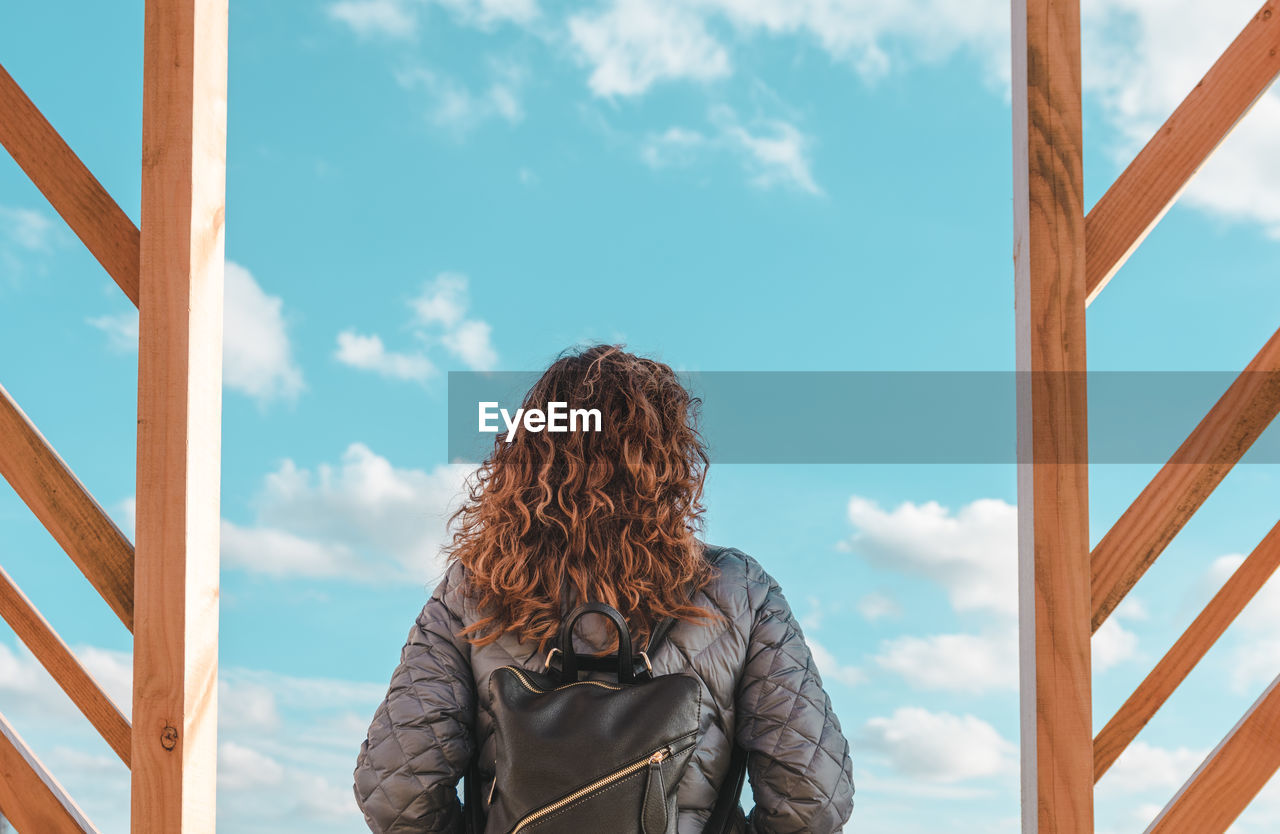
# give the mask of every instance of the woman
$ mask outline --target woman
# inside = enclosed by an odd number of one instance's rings
[[[697,746],[677,785],[677,832],[702,833],[728,775],[735,745],[745,752],[754,805],[748,815],[735,811],[732,831],[825,833],[840,831],[851,813],[853,789],[848,747],[798,624],[775,580],[754,559],[737,550],[705,545],[696,540],[707,457],[694,423],[696,404],[669,367],[610,346],[597,346],[559,358],[529,391],[523,407],[545,409],[552,401],[600,411],[599,430],[519,432],[509,441],[501,435],[471,485],[468,502],[456,513],[446,575],[420,614],[358,757],[354,791],[370,829],[377,834],[419,834],[465,830],[456,786],[474,760],[480,775],[479,803],[492,798],[496,753],[488,676],[502,665],[541,671],[564,614],[581,601],[607,602],[625,616],[634,644],[642,646],[662,618],[676,619],[650,661],[655,675],[682,673],[695,677],[702,689]],[[590,652],[617,650],[616,636],[604,617],[585,617],[576,632]]]

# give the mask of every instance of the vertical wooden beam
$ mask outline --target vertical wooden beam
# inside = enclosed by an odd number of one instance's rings
[[[213,834],[215,827],[216,717],[222,306],[226,91],[227,0],[146,0],[144,60],[134,677],[132,819],[133,834]]]
[[[1093,827],[1093,772],[1090,661],[1090,585],[1088,521],[1085,319],[1085,281],[1079,0],[1013,0],[1014,223],[1018,388],[1018,494],[1022,733],[1023,834],[1091,834]]]

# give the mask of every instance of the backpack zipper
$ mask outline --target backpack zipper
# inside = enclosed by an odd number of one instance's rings
[[[535,686],[526,676],[521,668],[512,665],[508,665],[500,668],[509,669],[520,681],[529,690],[536,693],[542,693],[562,689],[570,686],[581,685],[592,685],[614,690],[620,690],[625,687],[601,681],[580,681],[564,684],[551,690],[546,690]]]
[[[571,803],[652,765],[658,765],[672,754],[669,745],[664,747],[643,758],[599,779],[551,804],[542,807],[528,814],[512,829],[511,834],[516,834],[529,825]]]

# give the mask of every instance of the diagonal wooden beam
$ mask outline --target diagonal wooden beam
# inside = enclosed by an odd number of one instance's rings
[[[1095,632],[1232,468],[1280,412],[1280,331],[1278,329],[1163,467],[1092,550],[1092,627]]]
[[[1280,678],[1277,678],[1228,735],[1210,755],[1147,829],[1145,834],[1223,834],[1280,767]]]
[[[0,811],[21,833],[40,834],[97,834],[97,829],[88,821],[75,803],[44,767],[4,718],[0,715]]]
[[[1260,9],[1203,78],[1089,212],[1085,223],[1087,300],[1092,301],[1171,206],[1202,165],[1280,73],[1280,7],[1271,0]]]
[[[0,65],[0,141],[50,203],[136,306],[139,298],[139,230],[40,112],[5,69]]]
[[[128,629],[133,630],[134,548],[23,412],[5,389],[0,385],[0,472],[67,553]]]
[[[0,614],[121,759],[127,767],[130,761],[130,725],[116,705],[103,691],[45,619],[4,570],[0,568]]]
[[[1206,653],[1215,643],[1280,565],[1280,523],[1277,523],[1228,580],[1095,738],[1095,780],[1099,780]]]

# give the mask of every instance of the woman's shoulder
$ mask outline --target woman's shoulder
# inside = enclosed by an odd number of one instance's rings
[[[704,556],[713,568],[713,577],[703,591],[718,603],[731,602],[757,609],[770,593],[780,593],[778,583],[756,559],[739,548],[703,543]]]
[[[423,611],[423,617],[443,616],[456,621],[466,621],[468,608],[467,591],[467,572],[465,567],[459,560],[451,559],[446,564]]]

